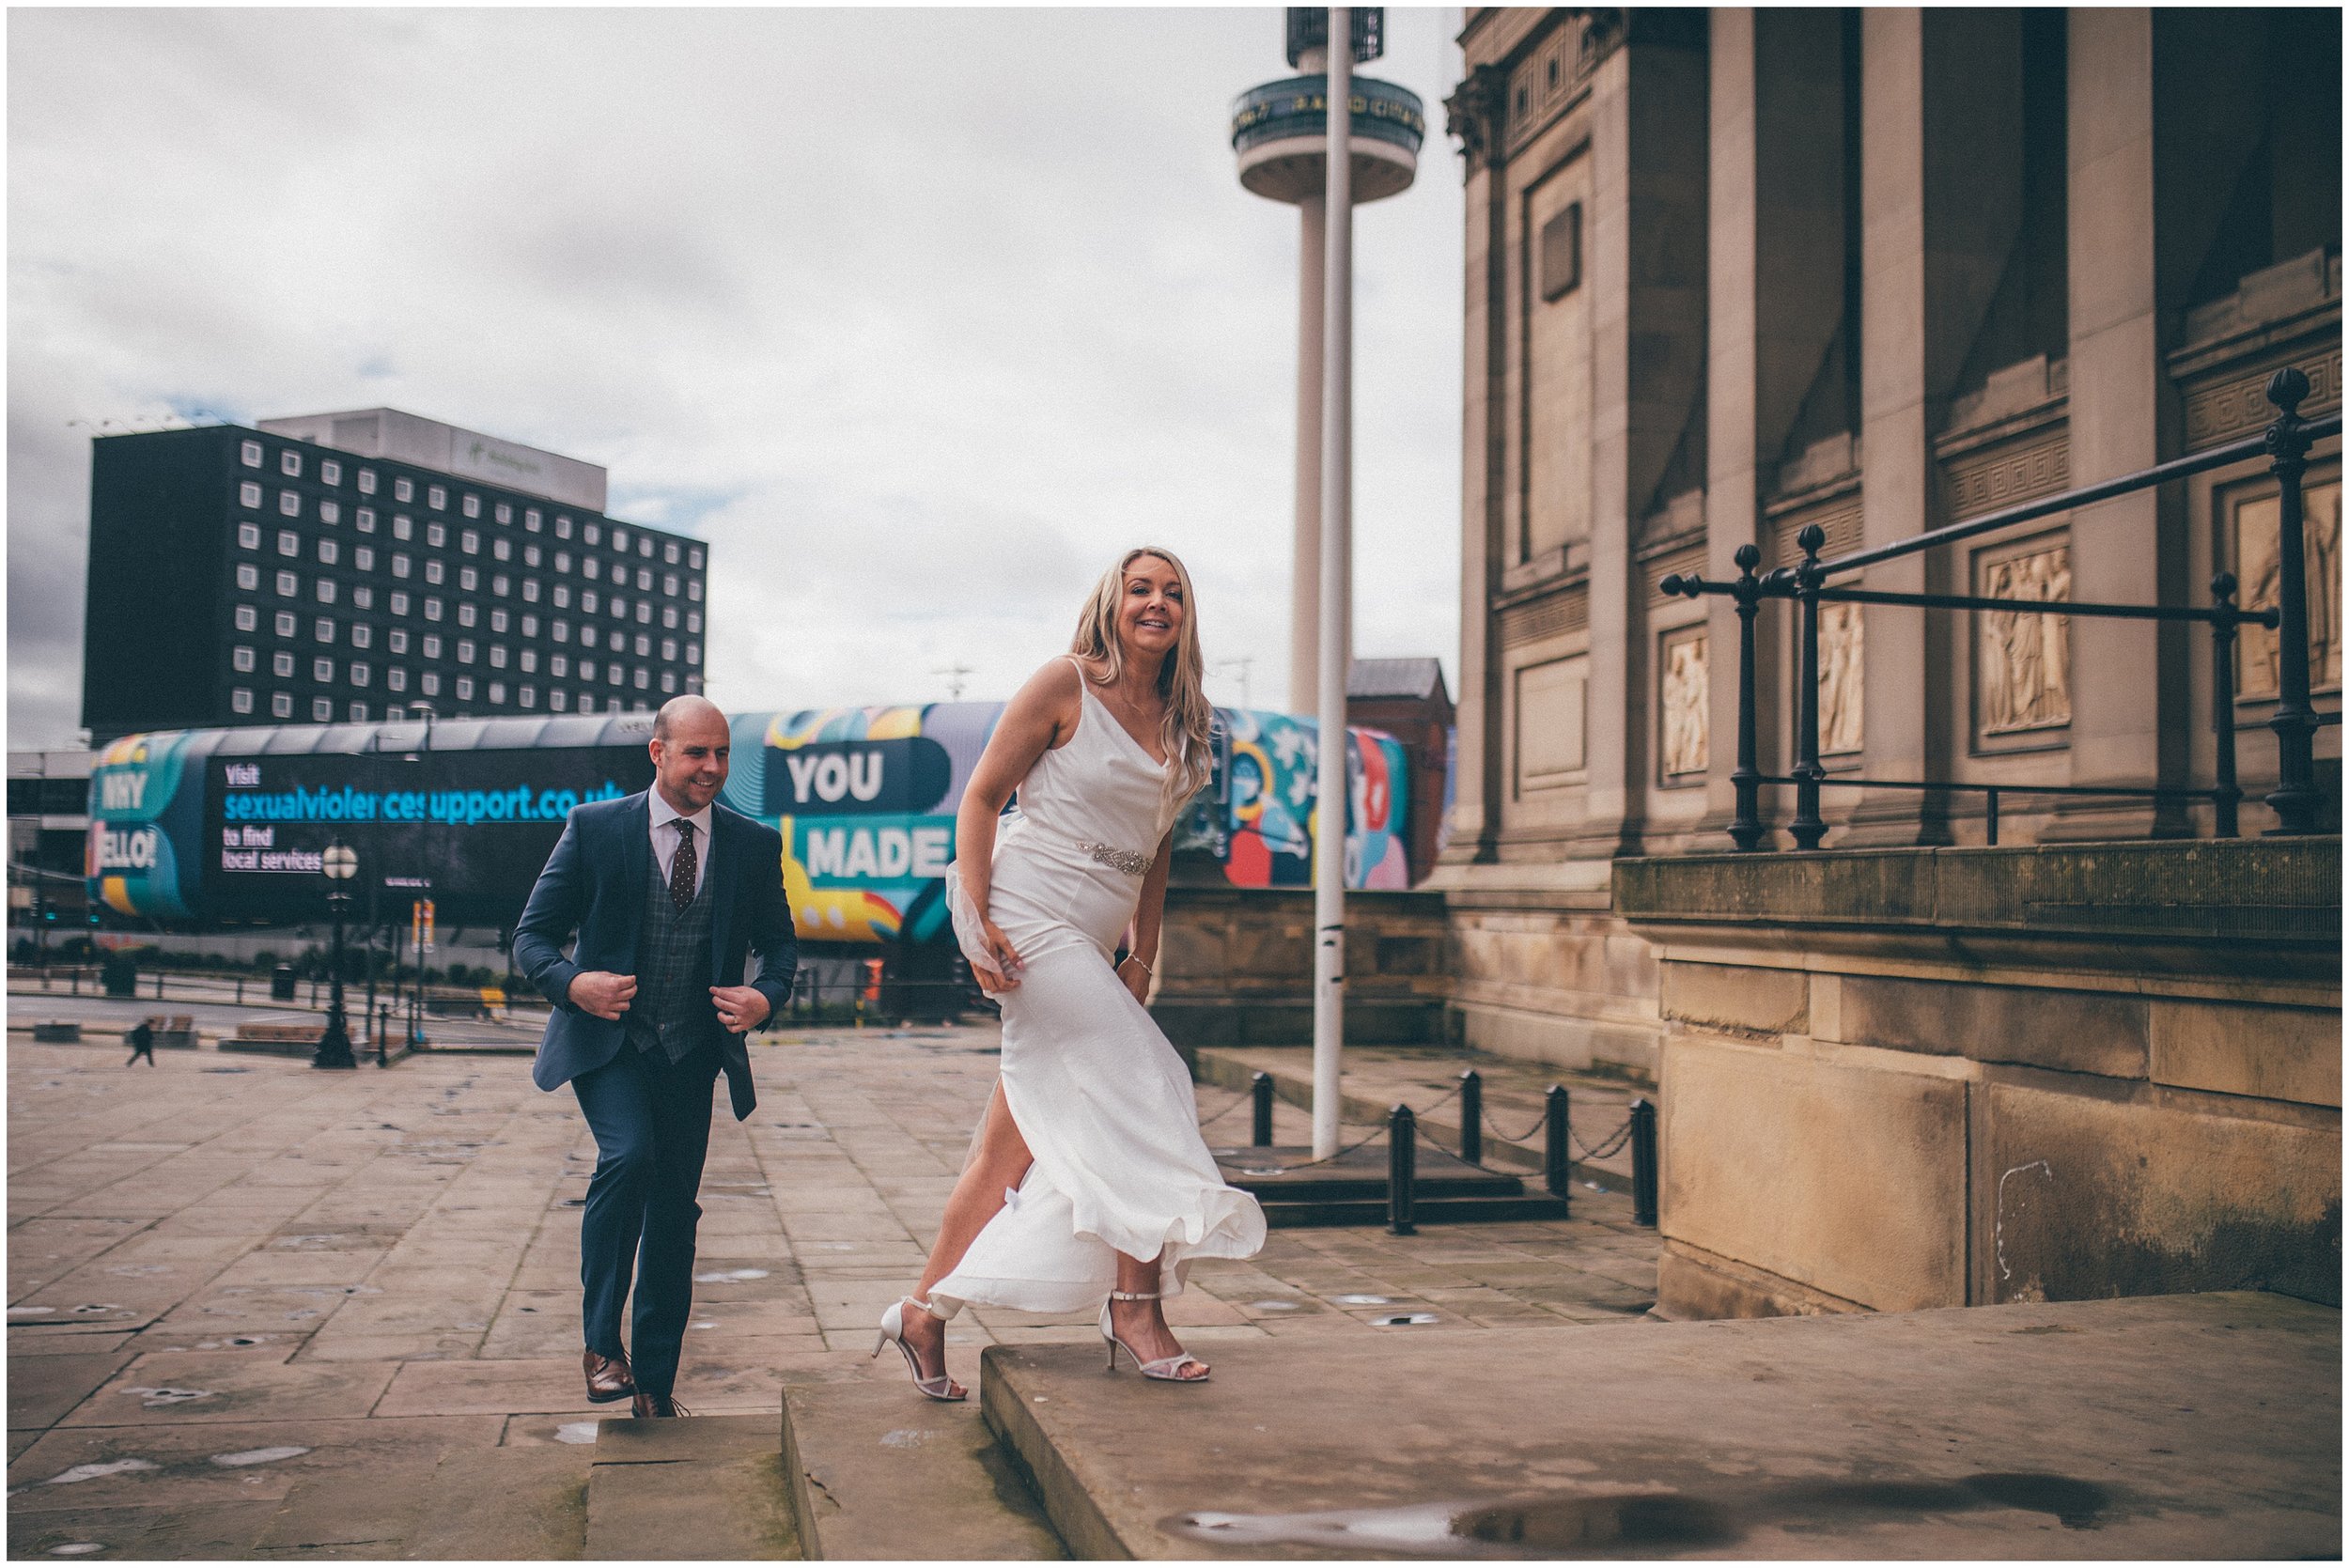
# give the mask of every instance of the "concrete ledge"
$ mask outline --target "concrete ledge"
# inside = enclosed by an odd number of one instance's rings
[[[2207,944],[2236,950],[2272,948],[2331,955],[2336,977],[2341,937],[2341,838],[2332,837],[2110,843],[1989,848],[1923,848],[1625,859],[1614,867],[1615,908],[1636,925],[1764,924],[1917,929],[1943,937],[1987,933],[2093,940]]]
[[[1375,1330],[1345,1342],[1220,1343],[1211,1383],[1175,1390],[1104,1372],[1090,1347],[992,1345],[981,1358],[986,1418],[1037,1482],[1049,1515],[1076,1556],[1094,1559],[1670,1556],[1806,1559],[2252,1558],[2338,1555],[2341,1532],[2339,1312],[2285,1297],[2245,1293],[1928,1312],[1512,1330]]]

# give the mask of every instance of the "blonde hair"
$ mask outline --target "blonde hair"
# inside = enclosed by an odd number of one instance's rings
[[[1162,547],[1143,546],[1127,551],[1099,580],[1081,613],[1069,652],[1106,670],[1101,685],[1112,684],[1122,672],[1123,655],[1116,629],[1128,569],[1139,558],[1156,557],[1172,567],[1180,585],[1183,608],[1176,645],[1162,662],[1156,686],[1166,706],[1160,730],[1162,748],[1175,766],[1168,769],[1167,793],[1173,801],[1184,800],[1206,782],[1212,770],[1210,744],[1214,712],[1204,691],[1204,668],[1191,581],[1180,559]]]

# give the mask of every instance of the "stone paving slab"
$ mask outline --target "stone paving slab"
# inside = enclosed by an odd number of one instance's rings
[[[89,1540],[113,1557],[401,1556],[429,1537],[425,1521],[331,1519],[336,1477],[378,1470],[458,1485],[444,1455],[540,1452],[541,1545],[583,1529],[586,1469],[623,1406],[587,1406],[578,1384],[577,1228],[595,1148],[571,1097],[537,1093],[519,1061],[419,1056],[384,1070],[322,1074],[295,1060],[177,1052],[152,1071],[85,1047],[32,1045],[17,1037],[8,1052],[11,1540],[25,1551]],[[677,1394],[694,1411],[762,1421],[772,1451],[785,1385],[848,1385],[920,1408],[899,1361],[868,1358],[879,1310],[911,1285],[995,1077],[994,1032],[975,1029],[779,1032],[751,1045],[761,1108],[739,1125],[719,1104],[706,1179],[696,1298]],[[1626,1201],[1593,1195],[1566,1224],[1499,1225],[1397,1239],[1374,1230],[1278,1235],[1256,1260],[1201,1265],[1169,1315],[1201,1347],[1313,1343],[1368,1336],[1377,1306],[1337,1300],[1367,1294],[1436,1308],[1460,1325],[1614,1321],[1654,1263],[1654,1234],[1630,1226]],[[1097,1343],[1090,1322],[978,1311],[957,1320],[949,1338],[956,1373],[971,1382],[986,1346]],[[396,1526],[410,1539],[292,1542],[294,1536],[374,1535]],[[1305,1136],[1304,1112],[1283,1105],[1283,1137]],[[579,1464],[572,1504],[551,1475]],[[302,1450],[228,1466],[213,1456]]]
[[[1630,1324],[1567,1331],[1377,1330],[1357,1342],[1230,1345],[1207,1386],[1172,1389],[1106,1374],[1078,1351],[998,1346],[985,1355],[985,1412],[1038,1482],[1051,1520],[1077,1557],[1148,1557],[2243,1558],[2337,1556],[2341,1544],[2340,1312],[2279,1296],[2236,1294],[1744,1322]]]

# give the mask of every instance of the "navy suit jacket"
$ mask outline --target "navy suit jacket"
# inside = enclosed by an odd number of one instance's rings
[[[624,1045],[624,1024],[585,1012],[568,1001],[569,985],[583,970],[634,974],[651,857],[648,796],[643,793],[574,808],[515,929],[511,950],[522,971],[555,1005],[533,1064],[535,1084],[549,1092],[612,1061]],[[760,975],[752,985],[767,997],[772,1016],[781,1012],[791,992],[798,956],[794,924],[781,883],[781,837],[776,831],[719,804],[713,806],[709,867],[712,900],[712,986],[741,986],[749,952],[760,955]],[[722,1032],[721,1055],[737,1120],[748,1117],[755,1103],[742,1035]],[[575,931],[578,942],[568,959],[561,948]]]

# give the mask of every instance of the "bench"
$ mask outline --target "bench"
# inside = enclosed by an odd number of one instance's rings
[[[33,1038],[36,1043],[75,1043],[81,1040],[81,1024],[75,1021],[48,1020],[35,1022],[32,1027]]]
[[[192,1016],[151,1015],[144,1020],[152,1032],[152,1044],[159,1048],[194,1049],[198,1047],[198,1038]]]
[[[305,1057],[313,1054],[324,1032],[324,1023],[272,1023],[247,1022],[240,1024],[237,1036],[220,1041],[219,1049],[226,1051]]]

